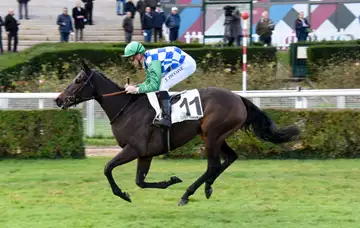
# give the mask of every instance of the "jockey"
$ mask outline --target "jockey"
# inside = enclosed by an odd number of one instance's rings
[[[171,127],[171,109],[170,98],[168,90],[175,85],[190,76],[196,69],[196,63],[194,59],[178,47],[172,46],[148,50],[146,51],[144,47],[141,43],[133,41],[126,46],[123,57],[129,58],[129,60],[136,68],[144,68],[146,71],[146,79],[143,83],[135,85],[126,85],[125,90],[129,93],[146,93],[160,91],[160,100],[162,108],[162,119],[154,124],[169,128]]]

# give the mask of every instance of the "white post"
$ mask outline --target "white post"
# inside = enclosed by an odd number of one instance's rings
[[[40,109],[44,109],[44,99],[41,99],[41,97],[38,101],[38,108]]]
[[[185,40],[187,44],[190,43],[191,36],[189,32],[186,32],[186,35],[184,35]]]
[[[4,109],[4,110],[8,109],[8,98],[1,98],[0,101],[0,109]]]
[[[245,11],[242,15],[243,21],[243,70],[242,74],[243,78],[242,83],[243,81],[243,93],[246,93],[247,87],[247,54],[246,50],[247,44],[247,20],[249,16],[250,15],[246,12]]]
[[[201,45],[203,42],[204,37],[202,33],[203,32],[198,32],[198,36],[199,42]]]
[[[90,100],[88,101],[87,102],[87,136],[89,137],[93,137],[94,135],[94,100]]]
[[[261,98],[260,97],[256,97],[252,99],[254,104],[259,108],[260,108],[261,102]]]
[[[194,30],[191,34],[191,37],[190,44],[192,40],[193,42],[195,40],[196,41],[197,40],[197,36],[195,31]]]
[[[345,102],[346,104],[345,100],[345,96],[338,96],[337,99],[337,108],[345,108]]]

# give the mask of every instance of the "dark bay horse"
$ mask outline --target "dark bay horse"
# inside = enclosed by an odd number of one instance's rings
[[[104,173],[108,180],[114,194],[127,201],[131,202],[129,194],[121,190],[115,182],[112,173],[114,168],[138,158],[136,184],[141,188],[157,188],[164,189],[174,184],[182,182],[178,177],[174,176],[167,181],[150,183],[145,181],[153,157],[162,154],[166,149],[162,129],[152,124],[155,113],[145,94],[127,94],[123,92],[124,88],[119,86],[101,73],[88,67],[83,60],[81,70],[72,82],[55,100],[56,104],[63,109],[94,98],[101,106],[110,120],[113,134],[122,150],[111,160],[105,166]],[[205,182],[205,195],[209,199],[213,191],[212,185],[218,176],[238,158],[237,153],[230,148],[225,139],[241,128],[246,131],[252,130],[258,138],[278,144],[291,141],[296,139],[300,133],[298,127],[292,126],[276,129],[275,123],[262,111],[247,99],[224,89],[211,87],[199,89],[204,115],[201,119],[173,124],[171,129],[172,135],[172,146],[170,150],[180,147],[200,134],[205,146],[208,164],[206,172],[187,189],[179,202],[179,206],[187,204],[190,197]],[[105,96],[105,94],[120,93],[116,96]],[[221,164],[221,155],[224,160]]]

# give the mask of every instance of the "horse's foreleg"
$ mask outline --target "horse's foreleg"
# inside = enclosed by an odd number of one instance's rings
[[[150,183],[149,182],[145,182],[146,175],[147,175],[151,165],[152,157],[140,157],[142,158],[138,158],[138,162],[136,180],[136,184],[141,188],[154,188],[165,189],[170,186],[174,184],[182,182],[183,181],[179,178],[175,176],[171,177],[170,180],[166,181]]]
[[[206,180],[205,185],[205,194],[208,199],[210,198],[213,191],[211,186],[218,177],[235,161],[238,157],[235,151],[231,149],[225,141],[224,142],[221,146],[221,148],[222,154],[224,158],[224,162],[221,164],[221,168],[217,171],[215,175]]]
[[[189,196],[193,195],[198,188],[207,180],[211,177],[214,176],[221,166],[220,155],[220,148],[214,144],[213,148],[212,146],[206,148],[206,149],[208,153],[208,166],[206,172],[197,180],[190,186],[188,188],[184,194],[181,198],[178,204],[180,206],[187,204],[189,200]]]
[[[137,158],[138,154],[128,145],[124,147],[124,149],[105,165],[104,173],[107,178],[112,190],[113,194],[118,196],[123,199],[129,202],[131,202],[129,194],[125,192],[122,192],[121,190],[116,183],[114,179],[112,174],[112,170],[116,167],[127,163]]]

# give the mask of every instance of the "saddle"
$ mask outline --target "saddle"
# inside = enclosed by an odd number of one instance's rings
[[[181,94],[185,93],[186,91],[185,89],[184,91],[175,93],[171,95],[170,93],[170,104],[172,105],[176,103],[180,100],[181,96]],[[159,102],[160,99],[160,92],[156,92],[156,95]]]

